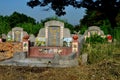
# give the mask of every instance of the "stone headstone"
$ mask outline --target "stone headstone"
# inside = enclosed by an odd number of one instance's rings
[[[63,33],[64,23],[59,21],[53,20],[51,21],[49,21],[45,23],[45,30],[46,44],[48,46],[63,46],[63,41],[62,38],[63,40],[63,35],[64,31]]]
[[[87,63],[88,58],[88,54],[84,53],[86,54],[82,54],[82,65]]]
[[[96,34],[102,36],[100,37],[104,37],[104,32],[100,29],[101,28],[96,26],[92,26],[87,29],[89,30],[86,30],[84,34],[85,38],[88,37],[92,36],[90,35],[95,35]]]
[[[21,42],[23,37],[23,28],[17,27],[16,27],[12,29],[12,37],[14,41],[16,41]]]
[[[53,20],[49,21],[45,23],[45,28],[40,29],[38,34],[37,37],[45,37],[45,42],[46,46],[63,46],[63,40],[64,38],[68,38],[72,37],[70,33],[70,30],[66,28],[64,28],[64,23],[59,21]]]
[[[48,45],[51,46],[60,46],[60,27],[58,26],[52,26],[48,28]]]
[[[7,36],[11,36],[13,41],[22,42],[23,37],[26,35],[27,35],[29,34],[25,31],[22,30],[24,29],[19,27],[15,27],[11,29],[13,30],[11,31],[9,31],[7,35]]]

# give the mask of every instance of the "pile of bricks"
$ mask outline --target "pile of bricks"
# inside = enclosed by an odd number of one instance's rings
[[[4,42],[0,43],[0,60],[3,60],[13,57],[13,54],[16,52],[18,52],[22,51],[22,43],[18,43],[8,42]]]

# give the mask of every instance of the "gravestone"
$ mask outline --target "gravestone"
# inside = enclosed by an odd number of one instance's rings
[[[70,37],[70,31],[69,30],[64,28],[64,23],[59,21],[53,20],[49,21],[45,23],[45,28],[40,29],[38,34],[37,37],[38,38],[42,38],[40,37],[45,38],[45,45],[48,46],[63,46],[63,37],[65,36]],[[65,33],[67,35],[64,35],[64,31]]]
[[[59,21],[51,20],[53,21],[49,21],[45,23],[45,31],[46,45],[49,46],[63,46],[63,33],[64,23]]]
[[[88,60],[88,54],[86,53],[84,54],[82,54],[82,65],[86,64]]]
[[[27,35],[29,34],[25,31],[22,30],[24,29],[19,27],[15,27],[11,29],[13,30],[11,31],[9,31],[7,35],[7,36],[11,36],[13,41],[22,42],[23,37],[26,35]]]
[[[91,35],[95,35],[96,34],[101,36],[102,37],[106,36],[104,34],[104,32],[100,29],[101,28],[96,26],[92,26],[87,29],[89,30],[86,30],[84,34],[86,40],[86,37],[90,37]]]
[[[49,26],[48,29],[48,46],[60,46],[60,27],[58,26]]]
[[[18,27],[16,27],[12,29],[12,37],[14,41],[21,42],[23,37],[23,29]]]
[[[45,23],[45,28],[40,29],[38,34],[37,37],[38,38],[45,38],[45,45],[48,46],[63,46],[63,42],[64,38],[72,38],[72,35],[70,34],[70,30],[66,28],[64,28],[64,23],[59,21],[53,20],[49,21]]]

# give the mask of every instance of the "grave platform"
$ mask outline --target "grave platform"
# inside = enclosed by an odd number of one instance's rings
[[[18,53],[15,53],[13,57],[13,58],[5,60],[0,62],[0,66],[1,65],[7,66],[5,65],[10,66],[22,66],[37,67],[71,67],[78,66],[78,60],[76,58],[72,59],[67,59],[69,60],[63,59],[62,59],[58,56],[56,54],[54,58],[45,58],[47,59],[43,58],[29,58],[27,57],[26,59],[26,53],[22,52]]]

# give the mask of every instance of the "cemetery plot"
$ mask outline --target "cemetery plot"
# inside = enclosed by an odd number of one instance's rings
[[[27,32],[23,31],[23,28],[17,27],[13,28],[7,35],[6,41],[4,42],[1,41],[0,46],[0,60],[5,60],[9,58],[11,58],[12,59],[8,60],[8,64],[12,65],[16,65],[20,66],[24,65],[29,66],[27,65],[36,66],[41,66],[41,63],[44,66],[48,65],[44,63],[48,62],[52,61],[52,63],[58,66],[58,64],[62,66],[62,65],[66,65],[64,63],[69,62],[69,65],[67,63],[66,66],[68,66],[77,65],[77,64],[76,60],[74,65],[72,62],[70,62],[75,60],[74,59],[78,56],[80,50],[79,49],[79,44],[80,42],[77,34],[77,38],[75,38],[75,33],[74,35],[70,34],[70,30],[66,28],[64,28],[64,23],[59,21],[52,20],[45,23],[45,27],[39,30],[39,32],[37,36],[36,37],[33,35],[28,35]],[[45,61],[40,61],[39,59],[43,60]],[[40,63],[40,64],[36,64],[36,63]],[[61,63],[62,60],[63,63]],[[5,64],[1,63],[0,64],[4,64],[3,65]],[[33,59],[35,60],[30,60]],[[4,37],[5,39],[5,36]],[[66,62],[65,61],[66,59]]]

